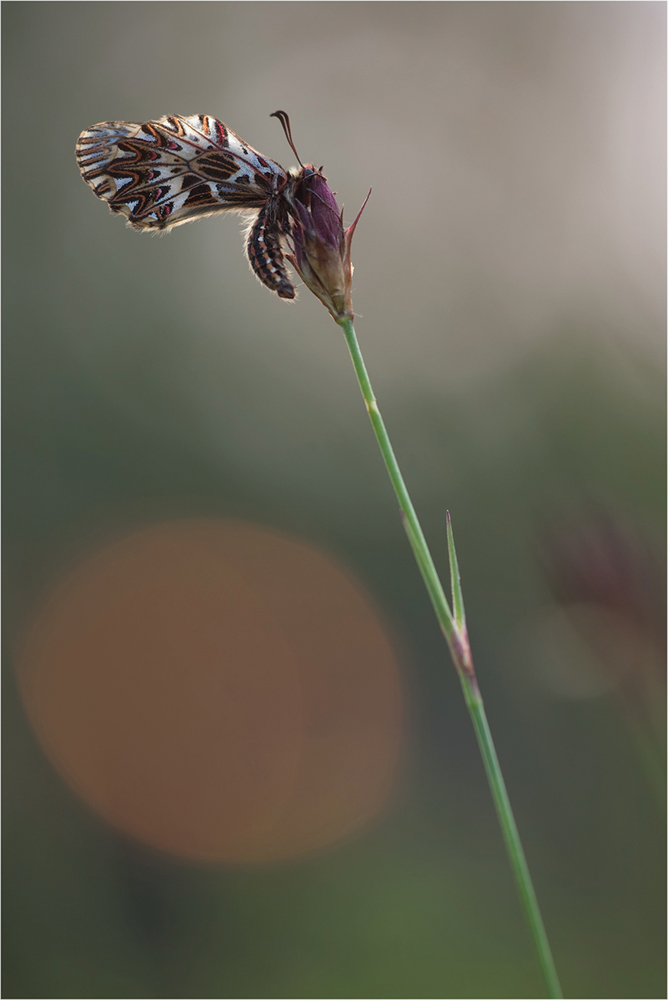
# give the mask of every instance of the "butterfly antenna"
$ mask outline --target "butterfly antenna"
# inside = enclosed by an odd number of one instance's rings
[[[277,117],[281,123],[288,142],[298,161],[300,166],[304,166],[298,154],[292,138],[289,115],[284,111],[278,110],[275,112],[270,114],[270,117]]]

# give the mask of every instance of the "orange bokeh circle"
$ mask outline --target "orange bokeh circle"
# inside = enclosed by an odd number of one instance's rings
[[[190,520],[162,523],[137,532],[93,554],[56,582],[31,622],[19,656],[19,685],[32,726],[49,757],[75,791],[106,820],[149,845],[184,857],[232,863],[258,863],[292,857],[320,849],[351,834],[379,813],[392,787],[401,740],[402,696],[394,650],[370,598],[346,570],[319,550],[275,531],[238,521]]]

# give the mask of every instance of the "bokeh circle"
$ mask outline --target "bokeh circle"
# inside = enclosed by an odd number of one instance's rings
[[[19,684],[30,721],[46,753],[71,787],[100,815],[124,832],[153,847],[190,859],[246,865],[291,858],[328,847],[367,824],[381,811],[392,788],[402,739],[402,691],[394,647],[370,597],[347,570],[325,553],[296,539],[250,523],[209,519],[164,522],[136,532],[89,555],[55,581],[30,622],[19,656]]]

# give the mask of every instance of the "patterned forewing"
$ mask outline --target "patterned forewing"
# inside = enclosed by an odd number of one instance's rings
[[[83,178],[114,212],[123,214],[132,226],[139,229],[163,229],[217,212],[261,208],[284,187],[288,176],[280,165],[258,153],[224,124],[211,116],[200,115],[190,117],[170,116],[146,123],[108,122],[93,126],[81,134],[75,153]]]

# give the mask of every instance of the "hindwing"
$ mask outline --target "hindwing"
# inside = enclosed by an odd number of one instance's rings
[[[283,190],[288,176],[279,164],[261,155],[221,122],[211,116],[198,115],[189,117],[171,116],[145,123],[107,122],[95,125],[81,134],[76,148],[77,161],[84,179],[113,212],[124,214],[132,228],[160,230],[217,212],[263,208]]]

